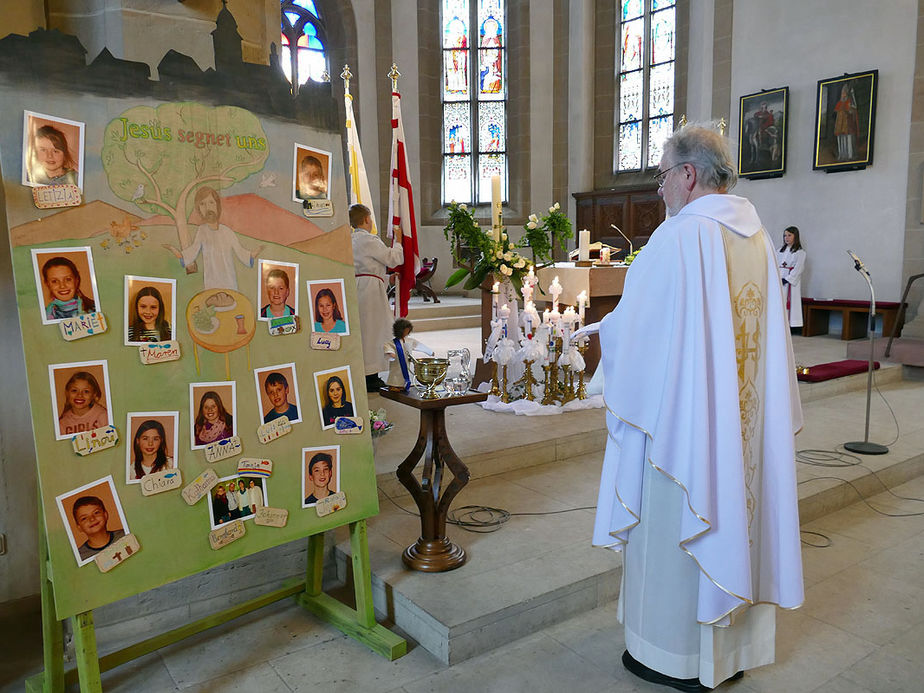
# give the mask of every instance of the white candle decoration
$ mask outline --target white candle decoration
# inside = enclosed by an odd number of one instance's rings
[[[499,289],[500,285],[499,282],[494,282],[491,292],[492,292],[492,318],[495,319],[498,317],[499,298]]]
[[[584,229],[579,232],[579,261],[584,262],[589,261],[590,257],[590,251],[589,247],[590,243],[590,231]]]
[[[492,227],[494,235],[494,239],[497,243],[501,240],[500,236],[502,200],[501,195],[500,175],[495,175],[491,177],[492,193]]]
[[[559,277],[556,275],[548,289],[552,296],[552,300],[553,312],[558,313],[558,299],[563,290],[561,285],[559,282]]]
[[[582,290],[577,296],[578,304],[578,313],[580,324],[583,325],[585,321],[585,308],[587,301],[587,295],[586,290]]]
[[[610,259],[611,253],[610,248],[601,248],[601,264],[610,264]]]
[[[550,323],[550,311],[549,309],[545,309],[542,316],[542,324],[545,325],[549,325]]]

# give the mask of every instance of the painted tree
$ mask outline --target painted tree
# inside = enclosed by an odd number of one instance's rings
[[[152,214],[165,214],[174,221],[181,249],[189,246],[192,232],[189,223],[195,191],[204,184],[219,189],[230,187],[262,169],[268,156],[267,137],[258,119],[247,110],[230,106],[210,107],[194,102],[164,104],[157,107],[140,106],[129,109],[109,123],[104,131],[101,158],[110,188],[115,195]]]

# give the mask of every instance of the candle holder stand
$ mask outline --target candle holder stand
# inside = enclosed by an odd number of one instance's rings
[[[523,376],[513,384],[515,388],[522,385],[524,389],[524,394],[522,398],[528,401],[535,401],[535,396],[533,392],[533,387],[537,382],[531,368],[534,361],[524,359],[524,365],[526,369]]]
[[[510,403],[510,398],[508,390],[507,364],[504,364],[502,368],[502,380],[501,401],[504,403]]]
[[[492,361],[493,366],[492,371],[492,385],[489,394],[496,397],[500,395],[500,392],[498,380],[498,369],[496,361]]]

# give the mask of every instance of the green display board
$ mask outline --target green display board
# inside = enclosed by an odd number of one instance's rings
[[[118,99],[2,87],[0,148],[10,240],[29,388],[21,403],[31,408],[43,512],[53,579],[56,618],[62,619],[259,551],[375,515],[378,509],[371,441],[367,427],[358,435],[338,435],[321,414],[348,413],[344,400],[365,423],[368,416],[339,134],[253,114],[236,107]],[[146,497],[134,476],[135,432],[140,446],[145,421],[160,421],[171,466],[179,468],[185,486],[209,467],[230,484],[243,457],[272,460],[272,476],[255,478],[260,504],[289,511],[285,527],[259,526],[245,518],[246,535],[216,551],[209,544],[209,531],[222,525],[222,504],[207,496],[190,507],[178,488]],[[136,537],[142,549],[105,574],[79,551],[86,536],[75,518],[74,502],[89,494],[102,500],[113,540],[124,530]],[[60,162],[45,149],[59,137],[45,126],[64,134],[70,160],[59,183],[78,182],[82,198],[80,206],[37,209],[31,184],[52,176]],[[267,379],[276,371],[285,377],[285,406],[296,404],[299,420],[288,434],[262,445],[257,430],[274,405]],[[271,301],[269,274],[273,268],[289,282],[284,312],[296,311],[302,328],[297,333],[274,336],[259,313]],[[305,462],[325,450],[333,459],[328,490],[344,492],[347,506],[321,518],[309,496],[315,482]],[[56,315],[71,310],[76,299],[92,301],[107,323],[107,331],[67,342]],[[118,431],[119,444],[82,457],[74,452],[70,433],[94,420],[93,409]],[[136,343],[153,336],[168,329],[180,348],[180,359],[144,365]],[[341,318],[331,333],[339,337],[339,350],[311,349],[313,319],[328,316],[331,293]],[[243,454],[208,463],[203,446],[223,438],[222,425],[240,437]],[[138,293],[145,286],[159,287],[168,327],[144,317]],[[341,408],[330,408],[334,387],[332,375],[342,384]],[[223,411],[216,416],[210,392],[219,393]],[[73,282],[76,267],[80,293],[54,282]],[[320,215],[306,219],[302,197]],[[248,502],[258,498],[245,478]]]

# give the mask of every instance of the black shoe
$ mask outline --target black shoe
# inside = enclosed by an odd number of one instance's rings
[[[669,676],[656,671],[646,666],[637,660],[626,649],[622,656],[622,663],[627,670],[642,679],[652,683],[671,687],[677,690],[695,693],[710,690],[701,684],[698,678],[682,679]]]
[[[376,374],[370,376],[366,376],[366,388],[368,393],[377,393],[380,388],[387,387],[387,384]]]

